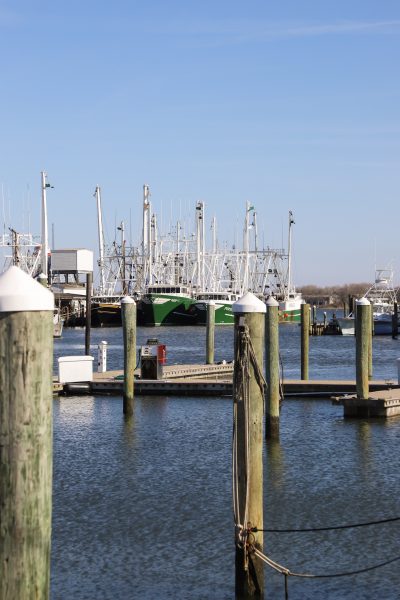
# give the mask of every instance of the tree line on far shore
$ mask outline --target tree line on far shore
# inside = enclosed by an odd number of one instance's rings
[[[348,304],[350,297],[357,298],[362,297],[372,284],[367,282],[362,283],[351,283],[349,284],[321,287],[314,285],[305,285],[298,288],[298,291],[302,293],[303,298],[307,301],[312,301],[319,305],[324,305],[338,308]]]

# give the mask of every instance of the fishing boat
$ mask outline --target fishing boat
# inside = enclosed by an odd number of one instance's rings
[[[378,269],[375,273],[375,280],[372,286],[365,292],[364,297],[372,304],[373,326],[373,331],[374,335],[391,335],[393,330],[392,324],[395,304],[397,302],[396,297],[396,293],[393,283],[393,273],[392,269]],[[349,316],[337,318],[342,335],[355,335],[355,321],[354,314],[350,312]]]
[[[234,316],[232,310],[232,305],[239,299],[240,295],[232,292],[216,292],[212,293],[198,293],[196,299],[190,310],[194,316],[194,321],[196,325],[205,325],[207,320],[207,314],[210,303],[215,304],[215,325],[232,325],[234,322]]]
[[[286,293],[282,299],[278,299],[279,303],[279,321],[284,323],[293,322],[300,322],[301,318],[301,306],[304,302],[301,293],[296,291],[293,289]]]
[[[148,287],[146,292],[141,299],[141,314],[139,324],[150,326],[173,325],[189,325],[194,323],[194,316],[189,309],[193,305],[195,300],[193,294],[187,286],[181,285],[173,285],[157,284]]]

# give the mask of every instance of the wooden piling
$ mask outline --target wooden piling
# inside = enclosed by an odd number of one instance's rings
[[[392,318],[392,337],[393,339],[397,339],[398,335],[398,306],[397,302],[394,302],[394,306]]]
[[[373,308],[370,303],[369,311],[370,329],[370,333],[368,341],[368,379],[372,381],[373,373],[373,337],[375,333],[374,330]]]
[[[267,389],[266,390],[266,415],[265,432],[266,438],[273,439],[279,439],[280,401],[280,393],[279,346],[279,303],[271,296],[266,303],[265,336],[265,365]]]
[[[262,375],[264,336],[265,304],[248,291],[233,307],[235,318],[235,353],[233,394],[234,406],[235,439],[234,444],[236,459],[234,469],[234,494],[236,539],[236,554],[235,558],[236,570],[235,588],[237,598],[262,598],[264,591],[264,572],[262,560],[251,552],[251,546],[263,551],[263,467],[262,458],[263,436],[263,409],[264,399]],[[254,350],[255,362],[250,358],[252,349]],[[255,533],[248,530],[253,527],[258,528]]]
[[[134,372],[136,365],[136,304],[131,297],[126,296],[121,301],[121,314],[123,331],[124,351],[124,380],[123,403],[123,414],[130,417],[133,413],[134,387]]]
[[[0,598],[6,600],[25,600],[38,599],[45,600],[49,598],[52,490],[52,388],[54,295],[17,267],[13,266],[0,276]]]
[[[305,303],[301,305],[301,380],[309,380],[309,347],[310,325],[310,305]],[[315,318],[313,314],[313,323]]]
[[[369,348],[371,333],[370,302],[366,298],[362,298],[356,302],[356,318],[355,322],[356,342],[356,387],[358,399],[368,399],[369,393],[368,367],[369,361]]]
[[[207,308],[206,333],[206,364],[214,364],[215,335],[215,302],[209,301]]]
[[[91,303],[92,295],[93,273],[87,273],[86,278],[86,309],[85,332],[85,354],[90,356],[90,349],[91,327]]]

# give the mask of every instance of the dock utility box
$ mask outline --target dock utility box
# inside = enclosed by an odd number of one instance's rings
[[[58,358],[58,364],[59,370],[58,381],[63,384],[75,382],[91,382],[93,379],[93,357],[84,355],[82,356],[76,355],[78,356],[64,356]]]
[[[141,379],[157,380],[163,378],[163,365],[166,361],[166,347],[162,344],[158,344],[158,340],[152,338],[147,340],[147,345],[141,347],[140,359]]]

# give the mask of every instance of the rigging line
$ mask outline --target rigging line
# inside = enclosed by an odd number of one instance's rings
[[[399,521],[400,517],[394,517],[385,519],[366,522],[359,523],[325,527],[307,528],[281,529],[262,529],[252,528],[252,531],[259,531],[273,533],[296,533],[311,532],[326,531],[347,529],[354,528],[363,527],[382,524]]]
[[[328,578],[335,578],[360,574],[374,570],[393,563],[400,560],[400,555],[386,561],[360,569],[345,572],[321,574],[299,573],[293,572],[273,561],[259,550],[253,547],[253,553],[257,556],[272,568],[285,575],[294,577],[315,579]]]
[[[279,353],[280,373],[279,387],[280,397],[280,404],[283,402],[284,398],[283,381],[284,383],[284,373],[282,357],[280,351]]]

